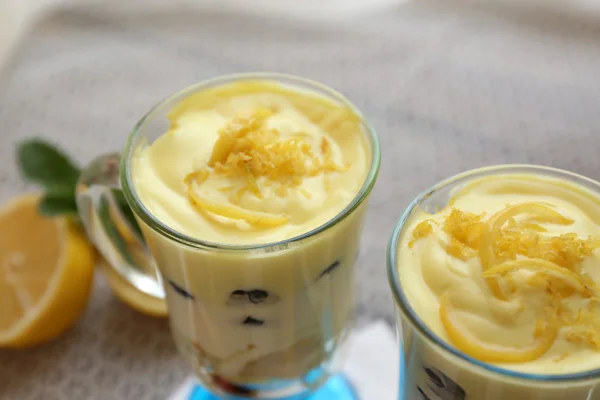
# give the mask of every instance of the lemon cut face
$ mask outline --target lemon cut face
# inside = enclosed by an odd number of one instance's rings
[[[46,342],[56,337],[72,326],[81,315],[87,304],[93,279],[94,267],[94,250],[80,229],[66,217],[42,217],[37,210],[39,195],[26,195],[17,198],[5,205],[0,210],[0,347],[17,348],[25,348]]]

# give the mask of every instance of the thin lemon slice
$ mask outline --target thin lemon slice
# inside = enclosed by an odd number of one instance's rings
[[[521,214],[531,214],[525,223],[533,221],[567,225],[572,224],[574,221],[563,216],[558,212],[547,206],[536,203],[520,203],[506,208],[498,212],[491,217],[489,221],[489,228],[482,235],[479,253],[482,266],[484,270],[493,266],[495,262],[495,258],[492,246],[500,232],[501,227],[510,220]],[[545,230],[540,225],[536,230]]]
[[[572,224],[573,220],[567,218],[558,212],[547,206],[537,203],[520,203],[506,208],[496,213],[490,218],[488,228],[482,233],[479,254],[481,264],[483,271],[493,267],[496,262],[496,257],[493,249],[493,245],[497,239],[503,225],[521,214],[531,214],[527,221],[531,221],[544,222],[565,225]],[[487,282],[490,289],[496,298],[507,301],[507,297],[503,292],[498,282],[494,279],[490,278]]]
[[[448,295],[443,295],[440,301],[440,316],[442,324],[451,342],[460,350],[466,354],[484,362],[497,362],[514,363],[532,361],[537,359],[549,350],[552,346],[558,334],[557,327],[549,324],[536,338],[535,336],[532,344],[523,348],[513,348],[494,345],[482,342],[468,332],[458,324],[454,316],[454,309],[451,304]]]
[[[484,271],[493,265],[495,261],[495,257],[492,246],[493,242],[492,231],[492,226],[488,225],[484,230],[481,237],[480,241],[479,254],[480,259],[482,268]]]
[[[14,200],[0,211],[0,347],[25,348],[51,340],[74,324],[83,311],[88,301],[94,270],[94,250],[78,227],[66,218],[46,218],[39,215],[37,211],[38,195],[27,195]]]
[[[491,219],[492,227],[492,231],[500,228],[511,219],[521,214],[530,214],[530,216],[527,220],[529,223],[533,221],[550,223],[562,225],[571,225],[574,221],[563,216],[563,215],[549,207],[538,203],[529,203],[522,203],[507,207],[494,215]]]
[[[525,230],[531,230],[531,231],[543,233],[548,232],[548,230],[538,224],[527,222],[523,222],[525,223],[520,224],[520,227]]]
[[[495,261],[495,257],[492,246],[492,234],[488,225],[483,232],[480,241],[479,256],[481,264],[483,271],[486,271]],[[493,277],[485,280],[486,281],[491,291],[496,298],[502,300],[508,300],[508,297],[503,293],[502,289],[497,281]]]
[[[560,279],[566,283],[571,287],[586,297],[591,297],[596,293],[596,289],[588,286],[586,282],[581,276],[570,270],[559,266],[549,261],[541,259],[521,259],[523,260],[508,261],[486,270],[482,275],[486,278],[497,276],[503,276],[513,271],[521,269],[529,269],[538,272],[551,275]]]
[[[271,228],[286,224],[290,220],[287,216],[248,210],[232,204],[221,204],[212,201],[190,189],[188,191],[188,195],[193,204],[203,211],[227,218],[245,221],[252,225]]]

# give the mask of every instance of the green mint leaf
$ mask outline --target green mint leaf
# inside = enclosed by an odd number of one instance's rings
[[[43,187],[48,194],[53,197],[60,197],[65,198],[69,196],[74,198],[74,193],[77,181],[80,171],[64,154],[50,144],[41,140],[42,139],[28,139],[20,144],[17,151],[18,165],[22,174],[26,179],[35,183]]]
[[[75,216],[78,216],[77,207],[75,200],[73,196],[67,196],[63,197],[59,196],[45,195],[40,201],[38,205],[38,209],[41,215],[48,216],[54,216],[68,214]]]

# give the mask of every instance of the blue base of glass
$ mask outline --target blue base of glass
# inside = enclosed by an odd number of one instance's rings
[[[291,397],[285,400],[358,400],[359,398],[351,384],[343,375],[336,375],[332,377],[316,392],[307,397],[299,396]],[[220,400],[220,398],[215,395],[210,393],[204,388],[198,385],[196,385],[190,394],[189,400]],[[244,400],[244,398],[238,397],[231,397],[228,399],[237,399]]]

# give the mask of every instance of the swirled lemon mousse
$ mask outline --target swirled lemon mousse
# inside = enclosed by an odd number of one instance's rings
[[[435,334],[459,350],[476,359],[515,371],[542,374],[565,374],[600,368],[600,197],[564,180],[531,175],[508,174],[474,181],[454,193],[448,206],[433,215],[417,209],[411,216],[398,246],[398,269],[403,288],[411,305],[422,320]]]
[[[306,233],[328,222],[349,205],[365,181],[371,160],[370,151],[361,120],[349,107],[314,93],[268,81],[246,81],[227,84],[195,93],[178,104],[170,111],[171,129],[152,143],[139,147],[133,160],[132,173],[135,189],[143,204],[155,218],[176,231],[198,240],[220,244],[245,245],[277,242]],[[161,270],[167,289],[170,318],[178,345],[202,373],[208,371],[236,382],[258,381],[273,378],[297,378],[326,360],[350,319],[354,301],[353,266],[357,254],[363,211],[362,206],[340,223],[305,241],[273,251],[197,251],[177,244],[157,234],[143,224],[144,234]]]
[[[196,94],[179,104],[171,113],[172,125],[171,130],[149,146],[141,148],[135,160],[134,184],[143,203],[158,219],[175,230],[195,238],[218,243],[241,244],[274,242],[302,234],[323,224],[335,216],[354,198],[365,179],[368,168],[367,148],[358,118],[352,110],[320,96],[267,82],[245,82],[231,84]]]

